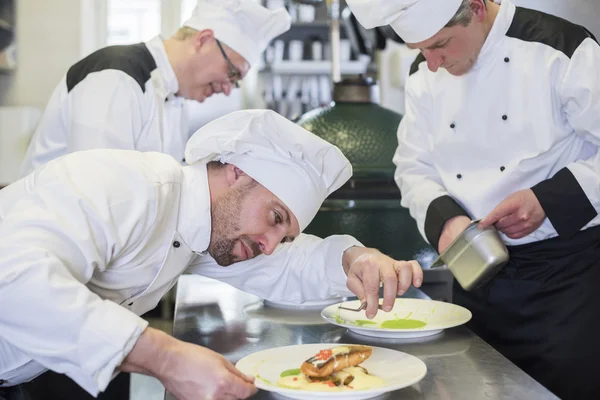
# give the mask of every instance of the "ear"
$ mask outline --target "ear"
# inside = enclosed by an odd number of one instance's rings
[[[486,4],[484,4],[484,0],[471,0],[470,7],[477,21],[482,21],[485,19],[487,12]]]
[[[205,29],[199,32],[194,36],[193,43],[195,50],[197,51],[208,43],[214,40],[214,35],[212,30],[210,29]]]
[[[233,186],[246,176],[247,178],[247,174],[242,170],[232,164],[227,164],[225,168],[226,168],[226,174],[228,186]]]

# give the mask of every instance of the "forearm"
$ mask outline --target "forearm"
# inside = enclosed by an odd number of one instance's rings
[[[323,239],[310,235],[302,234],[293,242],[288,244],[280,245],[272,255],[267,256],[263,255],[251,260],[238,263],[235,268],[223,268],[217,265],[212,258],[206,257],[201,258],[198,263],[189,268],[188,272],[195,273],[223,281],[239,289],[272,301],[281,301],[301,303],[307,300],[321,299],[337,296],[344,296],[351,295],[346,286],[346,276],[342,267],[342,259],[344,251],[350,247],[362,245],[355,239],[346,235],[336,235]]]
[[[469,217],[462,215],[457,215],[447,220],[444,224],[438,241],[436,245],[436,249],[440,254],[445,251],[448,246],[464,231],[471,222],[471,220]]]
[[[169,355],[174,347],[177,340],[171,336],[159,330],[149,327],[144,330],[131,351],[124,360],[119,369],[124,372],[128,372],[139,373],[159,378],[164,376],[166,370],[165,366],[170,360]]]

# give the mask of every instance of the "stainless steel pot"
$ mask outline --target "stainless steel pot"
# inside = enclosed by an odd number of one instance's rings
[[[509,253],[497,230],[493,225],[481,230],[477,227],[478,221],[472,221],[470,225],[462,232],[434,262],[431,266],[432,268],[446,265],[460,285],[466,290],[471,290],[484,284],[499,272],[509,259]]]

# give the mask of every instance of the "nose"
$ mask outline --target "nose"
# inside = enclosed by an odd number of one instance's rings
[[[434,53],[436,52],[432,50],[423,49],[423,55],[426,59],[428,67],[432,72],[436,72],[442,64],[443,62],[443,57],[438,54]]]

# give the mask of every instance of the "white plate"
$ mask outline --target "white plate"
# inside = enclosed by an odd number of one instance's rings
[[[380,309],[374,319],[368,320],[364,311],[357,312],[338,309],[339,305],[350,308],[357,308],[361,305],[359,300],[343,302],[325,308],[321,313],[322,317],[332,324],[345,327],[354,332],[362,335],[387,338],[410,338],[427,336],[439,333],[445,329],[461,325],[469,321],[472,316],[471,312],[463,307],[448,303],[431,300],[397,298],[393,308],[388,314]],[[382,327],[383,323],[394,324],[390,321],[398,321],[399,326],[394,328]],[[420,327],[410,327],[409,323],[417,324],[419,322],[424,324]]]
[[[346,299],[339,297],[335,297],[333,298],[324,299],[316,300],[310,300],[303,303],[281,302],[277,302],[266,300],[264,300],[264,305],[267,307],[295,310],[321,310],[325,307],[329,305],[339,303]]]
[[[373,398],[384,393],[410,386],[421,380],[426,374],[427,368],[424,362],[413,356],[394,350],[377,347],[373,347],[372,355],[360,365],[365,367],[370,374],[382,378],[386,384],[384,386],[352,392],[305,391],[297,389],[290,389],[276,386],[282,372],[291,369],[299,368],[303,362],[321,350],[346,345],[334,343],[322,343],[320,344],[308,344],[274,348],[254,353],[242,358],[235,366],[244,373],[256,377],[255,383],[258,388],[276,393],[290,398],[304,400],[327,398],[334,398],[348,400],[357,400]]]

